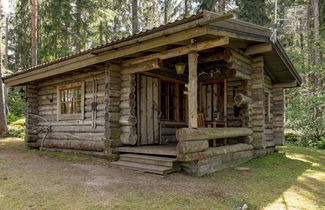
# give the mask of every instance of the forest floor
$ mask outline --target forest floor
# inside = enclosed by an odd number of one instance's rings
[[[21,139],[13,138],[0,139],[0,209],[151,209],[232,209],[247,204],[250,209],[325,209],[325,151],[293,146],[285,146],[279,147],[279,152],[251,161],[241,166],[250,167],[251,171],[239,171],[232,168],[220,171],[208,176],[198,178],[181,173],[172,174],[166,177],[124,169],[110,167],[108,161],[85,156],[65,154],[52,152],[42,152],[34,150],[28,150]]]

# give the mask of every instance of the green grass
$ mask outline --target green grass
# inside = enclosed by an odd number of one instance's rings
[[[252,209],[325,209],[325,151],[288,145],[279,147],[279,152],[263,157],[255,159],[241,165],[241,167],[250,167],[251,171],[237,171],[232,168],[223,170],[208,176],[198,178],[178,173],[166,177],[162,177],[150,174],[141,174],[131,171],[112,168],[108,167],[105,161],[83,156],[51,152],[44,152],[27,150],[21,139],[6,138],[8,139],[0,139],[0,209],[150,209],[230,209],[247,204]],[[87,184],[90,181],[96,185]]]

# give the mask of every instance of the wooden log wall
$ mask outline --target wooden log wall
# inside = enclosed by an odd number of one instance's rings
[[[175,122],[161,121],[160,124],[160,131],[161,135],[160,140],[161,144],[173,143],[177,143],[176,134],[177,129],[187,127],[186,123],[179,122]]]
[[[272,94],[272,82],[270,77],[265,73],[264,78],[264,91],[265,99],[264,103],[265,113],[265,125],[264,130],[265,142],[265,146],[268,147],[274,147],[275,145],[273,135],[274,132],[273,127],[273,115],[271,111],[272,109],[273,111]]]
[[[120,139],[121,131],[119,120],[121,115],[120,112],[120,107],[119,107],[121,99],[121,77],[120,66],[113,64],[109,64],[107,73],[109,74],[108,77],[109,79],[106,90],[106,94],[108,99],[105,105],[106,109],[107,107],[106,113],[108,113],[106,117],[105,124],[106,122],[106,139],[108,139],[108,141],[109,145],[106,145],[106,148],[109,149],[109,147],[115,147],[123,145]]]
[[[37,97],[38,103],[38,107],[37,111],[39,116],[46,119],[51,126],[50,130],[44,141],[44,147],[96,151],[104,151],[106,141],[107,143],[106,137],[113,138],[116,133],[112,132],[107,137],[105,130],[105,98],[107,94],[105,91],[108,84],[105,84],[110,80],[106,79],[105,67],[101,67],[97,69],[89,69],[89,71],[75,73],[71,75],[58,77],[39,83],[38,87],[39,89]],[[84,104],[85,111],[83,120],[57,120],[57,86],[69,84],[82,81],[85,81]],[[114,108],[113,104],[118,104],[118,102],[111,99],[109,110],[112,112],[108,116],[108,121],[113,128],[115,123],[116,125],[119,118],[119,113],[113,111],[118,109],[117,105]],[[92,104],[94,101],[94,93],[95,91],[97,107],[93,113]],[[109,96],[114,95],[118,95],[117,91],[112,89]],[[43,121],[39,121],[38,125],[47,125],[47,122]],[[42,138],[46,133],[40,133],[38,138]],[[94,90],[94,82],[97,84]],[[95,111],[95,119],[93,116]]]
[[[37,84],[31,83],[26,86],[27,109],[26,114],[27,112],[26,125],[26,135],[25,139],[29,148],[38,148],[40,145],[38,134],[37,130],[38,126],[38,120],[39,120],[35,115],[39,115],[38,104],[38,99],[37,95],[38,95],[39,88]]]
[[[265,111],[264,102],[265,104],[264,79],[265,76],[264,71],[264,58],[261,56],[253,59],[252,68],[252,77],[251,81],[252,83],[251,87],[252,95],[252,120],[253,138],[253,142],[252,142],[255,148],[262,149],[266,148],[265,137],[264,133],[265,125]]]
[[[230,59],[228,59],[228,63],[227,67],[231,69],[235,69],[236,71],[235,77],[245,80],[250,80],[252,71],[251,70],[251,66],[252,62],[250,58],[249,58],[245,55],[244,54],[231,49],[228,49],[230,55],[231,55]]]
[[[135,145],[137,142],[137,130],[136,125],[137,121],[135,107],[136,109],[136,75],[122,72],[121,77],[121,85],[120,106],[119,104],[121,117],[120,116],[119,122],[121,130],[120,140],[122,144],[131,145]]]
[[[273,137],[275,145],[283,145],[284,141],[284,93],[283,88],[274,88],[272,91],[272,97],[271,99],[273,106],[271,110],[271,112],[273,116],[272,122],[273,126]]]

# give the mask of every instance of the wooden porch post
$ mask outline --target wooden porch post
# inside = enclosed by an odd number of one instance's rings
[[[198,53],[195,51],[193,51],[188,54],[189,78],[188,89],[188,95],[189,121],[189,125],[188,123],[189,128],[198,128],[197,114],[197,102],[198,104],[197,97],[197,69],[198,57]]]

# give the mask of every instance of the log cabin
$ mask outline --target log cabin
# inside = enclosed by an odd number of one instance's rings
[[[105,157],[115,166],[162,174],[182,170],[197,177],[274,152],[276,145],[282,145],[284,141],[284,88],[300,87],[301,78],[283,48],[270,29],[235,19],[231,15],[220,15],[204,11],[204,12],[84,51],[23,70],[3,78],[5,86],[26,86],[27,109],[26,116],[26,142],[28,147],[43,150],[76,152]]]

